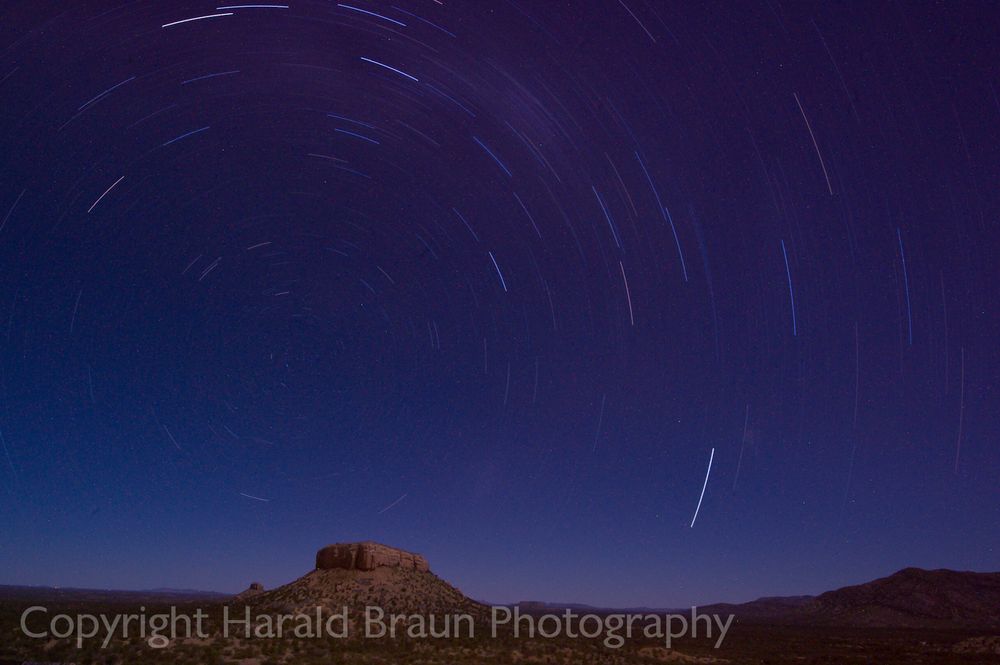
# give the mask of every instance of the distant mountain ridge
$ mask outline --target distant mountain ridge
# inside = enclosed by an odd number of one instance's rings
[[[879,627],[884,626],[929,627],[1000,627],[1000,572],[986,573],[954,571],[945,569],[927,570],[916,568],[906,568],[892,575],[863,584],[850,586],[821,594],[802,607],[800,611],[801,618],[817,623]]]
[[[763,597],[747,603],[698,605],[701,613],[735,614],[741,621],[783,624],[876,627],[1000,629],[1000,572],[977,572],[907,568],[886,577],[829,591],[817,596]],[[238,595],[186,589],[160,589],[129,591],[0,585],[0,599],[40,599],[82,602],[183,601],[223,601],[229,599],[290,609],[317,603],[332,607],[380,604],[387,611],[466,611],[481,615],[488,606],[470,599],[429,571],[381,565],[369,570],[337,568],[313,570],[298,580],[267,592],[259,584]],[[569,609],[579,613],[662,613],[691,611],[679,608],[605,608],[579,603],[557,603],[538,601],[523,601],[514,604],[524,613],[545,613]]]
[[[979,628],[990,629],[1000,627],[1000,573],[985,573],[961,571],[906,568],[886,577],[826,592],[817,596],[764,597],[742,604],[719,603],[698,606],[703,613],[732,614],[745,621],[819,625],[870,627]],[[515,604],[522,612],[539,613],[570,609],[580,612],[606,613],[685,612],[681,609],[637,607],[633,608],[606,608],[577,603],[556,603],[540,601],[522,601]]]
[[[216,601],[229,598],[231,594],[204,590],[161,588],[142,590],[126,590],[17,585],[0,585],[0,598],[17,599],[39,599],[77,601],[82,602],[105,601],[109,602],[146,600],[153,601],[166,601],[209,600]]]
[[[718,604],[701,607],[704,612],[732,613],[742,620],[832,626],[939,628],[978,628],[991,629],[1000,627],[1000,573],[984,573],[943,569],[933,570],[906,568],[886,577],[826,592],[817,596],[763,598],[743,604]]]

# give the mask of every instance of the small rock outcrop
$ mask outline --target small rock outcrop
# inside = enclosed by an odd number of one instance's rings
[[[316,555],[316,569],[321,570],[339,569],[369,571],[380,567],[399,568],[425,572],[429,572],[429,565],[426,559],[421,555],[369,541],[354,543],[339,543],[327,546],[319,550]]]
[[[252,582],[247,589],[240,593],[235,597],[238,599],[243,599],[258,595],[265,592],[263,585],[259,582]]]

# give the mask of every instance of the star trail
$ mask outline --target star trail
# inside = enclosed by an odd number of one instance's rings
[[[201,1],[49,4],[17,0],[0,8],[0,446],[0,583],[137,588],[168,586],[234,590],[292,579],[304,566],[294,557],[328,542],[378,540],[422,553],[469,595],[499,603],[529,598],[654,607],[818,591],[911,566],[996,570],[1000,328],[996,259],[1000,197],[997,8],[987,3],[904,4],[580,2],[301,2],[223,5]]]

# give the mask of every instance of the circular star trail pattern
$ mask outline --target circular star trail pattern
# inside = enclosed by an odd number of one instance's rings
[[[0,31],[0,339],[1,523],[0,581],[81,586],[242,588],[250,578],[277,585],[307,570],[313,549],[330,541],[372,538],[426,554],[436,570],[478,598],[504,602],[528,597],[622,605],[664,605],[821,590],[911,565],[997,568],[997,270],[998,87],[995,7],[879,4],[835,7],[772,2],[678,6],[644,2],[290,2],[286,5],[214,5],[206,2],[8,3]]]

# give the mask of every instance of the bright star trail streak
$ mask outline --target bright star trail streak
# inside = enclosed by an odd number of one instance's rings
[[[221,72],[205,75],[190,79],[185,80],[181,82],[182,85],[186,85],[194,82],[206,80],[214,78],[236,74],[240,73],[240,70],[231,70],[229,71]]]
[[[371,64],[381,67],[398,74],[418,83],[419,79],[403,71],[372,59],[362,56],[360,59]]]
[[[652,34],[627,5],[622,0],[618,0],[622,6],[642,29],[654,44],[656,41],[655,37]]]
[[[381,515],[397,505],[405,499],[409,495],[405,493],[391,503],[380,510],[379,510],[377,514]]]
[[[797,336],[797,324],[795,302],[792,281],[787,253],[784,241],[782,238],[781,243],[788,285],[791,310],[792,328],[793,336]]]
[[[102,99],[116,89],[134,80],[137,77],[133,76],[115,85],[96,96],[79,107],[77,110],[80,111]]]
[[[239,495],[244,497],[250,499],[260,502],[270,502],[270,499],[268,499],[240,492]]]
[[[161,27],[166,28],[195,21],[226,16],[232,16],[233,12],[227,12],[225,13],[220,13],[195,17],[176,21],[162,25]]]
[[[338,128],[334,131],[356,138],[372,143],[376,145],[380,145],[380,142],[376,140],[348,130]]]
[[[107,194],[125,178],[124,174],[110,186],[104,193],[100,195],[97,199],[90,207],[87,212],[91,213],[94,209]]]
[[[541,232],[527,207],[516,192],[512,192],[514,197],[518,203],[525,215],[528,219],[537,237],[542,238]]]
[[[201,133],[211,128],[206,126],[183,134],[163,143],[161,147],[165,147],[189,137]]]
[[[405,23],[393,19],[377,13],[352,6],[344,4],[339,4],[336,6],[346,9],[374,17],[403,27],[407,27]]]
[[[513,176],[506,166],[494,153],[490,148],[486,146],[484,142],[474,135],[472,138],[496,163],[506,174],[509,177]]]
[[[714,447],[711,450],[708,466],[696,509],[689,527],[693,528],[699,513],[707,486],[714,458]]]
[[[366,122],[351,118],[331,113],[328,113],[327,116],[328,117],[340,120],[361,126],[373,130],[378,129],[375,125]]]
[[[498,276],[502,287],[505,292],[508,292],[507,286],[504,278],[502,273],[492,252],[493,251],[488,252],[488,253]]]
[[[610,230],[615,243],[619,249],[622,249],[621,241],[612,219],[600,195],[597,191],[595,187],[591,186],[599,204]]]
[[[904,289],[906,300],[907,309],[908,337],[909,345],[912,346],[913,342],[913,332],[912,315],[908,274],[906,258],[901,235],[901,231],[897,226],[897,235],[902,265],[904,281]]]
[[[820,163],[822,170],[828,189],[830,195],[833,195],[832,185],[822,156],[817,142],[810,123],[805,113],[797,93],[793,93],[795,99],[803,119],[806,125]]]
[[[479,237],[470,224],[465,218],[457,209],[453,208],[452,210],[461,221],[477,243],[480,242]]]
[[[632,302],[630,294],[629,286],[624,267],[622,262],[619,260],[619,264],[626,294],[630,319],[630,323],[633,327],[635,323]]]

